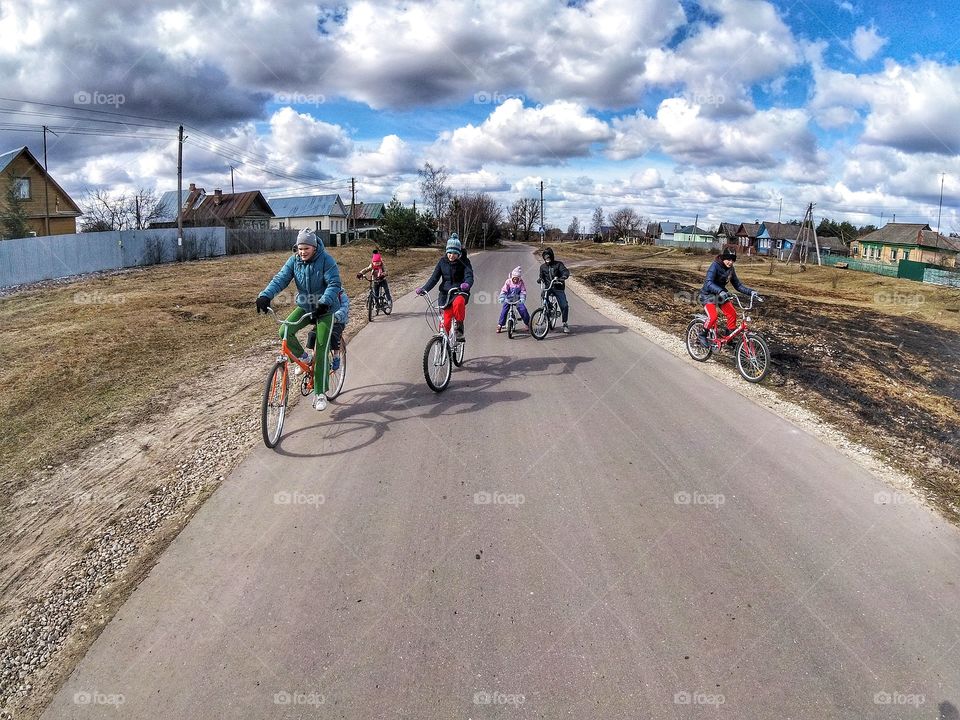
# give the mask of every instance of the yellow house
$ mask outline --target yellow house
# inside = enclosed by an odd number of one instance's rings
[[[31,233],[40,236],[77,233],[76,218],[82,214],[81,210],[65,191],[47,174],[28,148],[26,146],[0,154],[0,202],[5,202],[7,190],[12,183],[14,191],[23,202]]]
[[[960,239],[943,236],[934,231],[926,224],[889,223],[882,228],[860,238],[851,245],[851,255],[869,261],[891,263],[898,263],[901,259],[948,267],[955,267],[960,249]]]

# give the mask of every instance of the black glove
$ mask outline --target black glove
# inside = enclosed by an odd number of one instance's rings
[[[256,306],[258,314],[263,313],[267,313],[269,309],[271,304],[271,300],[268,296],[261,295],[256,298]]]
[[[718,296],[718,300],[720,304],[726,303],[732,299],[732,295],[728,292],[721,292]]]
[[[364,279],[364,274],[362,273],[357,273],[356,277],[358,278],[356,279]]]
[[[310,315],[310,321],[314,323],[318,322],[318,320],[329,312],[329,305],[325,304],[319,304],[315,308]]]

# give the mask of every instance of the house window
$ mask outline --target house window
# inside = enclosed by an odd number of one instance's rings
[[[891,261],[896,261],[897,259],[898,251],[895,247],[894,249],[891,249],[891,255],[890,253]]]
[[[283,230],[286,229],[286,224],[284,221],[280,221],[279,224],[279,229]]]
[[[25,177],[23,178],[15,178],[13,181],[13,186],[15,195],[18,199],[29,200],[31,196],[30,179]]]
[[[910,249],[905,249],[903,255],[903,260],[909,260],[910,254]]]
[[[315,221],[315,227],[316,231],[320,231],[322,229],[321,226],[321,221]]]

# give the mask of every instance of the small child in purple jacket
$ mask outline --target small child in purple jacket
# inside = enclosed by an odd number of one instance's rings
[[[518,266],[511,271],[510,275],[502,288],[498,299],[503,305],[500,315],[497,331],[500,334],[505,323],[509,308],[507,303],[513,301],[520,300],[517,308],[525,324],[529,326],[530,317],[524,303],[526,295],[526,287],[522,277],[522,269]]]

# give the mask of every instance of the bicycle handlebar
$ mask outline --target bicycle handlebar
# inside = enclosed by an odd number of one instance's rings
[[[276,313],[273,308],[268,306],[267,310],[268,314],[272,315],[279,325],[283,325],[294,326],[299,324],[302,320],[303,316],[296,321],[292,321],[281,319],[279,317]]]

